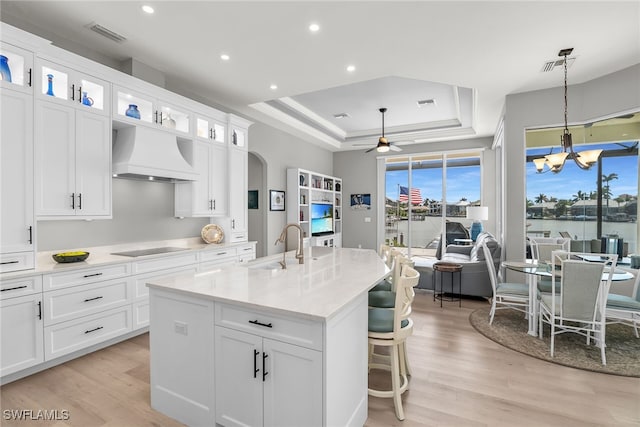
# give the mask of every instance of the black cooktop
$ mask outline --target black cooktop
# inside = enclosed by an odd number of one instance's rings
[[[111,255],[117,255],[131,257],[136,257],[150,255],[167,253],[187,250],[186,248],[172,247],[157,247],[159,248],[154,248],[138,250],[128,251],[115,253],[111,253]]]

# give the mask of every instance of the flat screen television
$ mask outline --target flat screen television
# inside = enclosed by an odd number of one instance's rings
[[[333,205],[330,203],[311,203],[311,232],[312,236],[316,236],[328,234],[333,234]]]

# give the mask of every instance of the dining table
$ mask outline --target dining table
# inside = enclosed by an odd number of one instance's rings
[[[538,311],[537,284],[538,278],[552,278],[551,267],[549,263],[541,262],[530,259],[523,261],[502,261],[501,266],[510,270],[516,271],[527,275],[527,282],[529,290],[529,304],[527,316],[528,322],[528,335],[538,336]],[[629,280],[634,278],[633,274],[627,271],[616,268],[612,276],[612,282]],[[601,280],[607,280],[609,273],[608,267],[606,266]],[[557,279],[560,275],[560,270],[556,270],[555,274]],[[596,258],[587,260],[588,261],[596,261]]]

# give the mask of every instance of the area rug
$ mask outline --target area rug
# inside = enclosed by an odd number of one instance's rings
[[[527,322],[522,313],[512,310],[498,310],[494,318],[493,324],[489,325],[489,308],[480,308],[470,314],[469,320],[472,326],[481,334],[501,345],[527,355],[550,362],[575,368],[615,375],[634,377],[640,377],[640,339],[635,337],[633,328],[619,324],[606,325],[606,366],[601,365],[600,349],[594,345],[587,346],[585,337],[575,334],[563,334],[556,336],[555,345],[555,353],[553,358],[549,355],[550,345],[549,325],[545,326],[543,340],[527,334]]]

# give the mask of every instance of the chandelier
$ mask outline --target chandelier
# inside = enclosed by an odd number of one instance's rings
[[[567,56],[572,53],[573,48],[569,48],[560,50],[558,55],[564,57],[563,63],[564,65],[564,130],[561,136],[561,141],[562,151],[554,154],[553,153],[537,159],[533,159],[537,172],[540,173],[551,171],[557,173],[561,171],[565,163],[567,158],[573,159],[579,168],[586,170],[590,169],[597,161],[602,151],[601,149],[584,151],[577,153],[573,151],[572,140],[572,136],[568,129],[567,120]],[[550,169],[543,170],[545,165]]]

